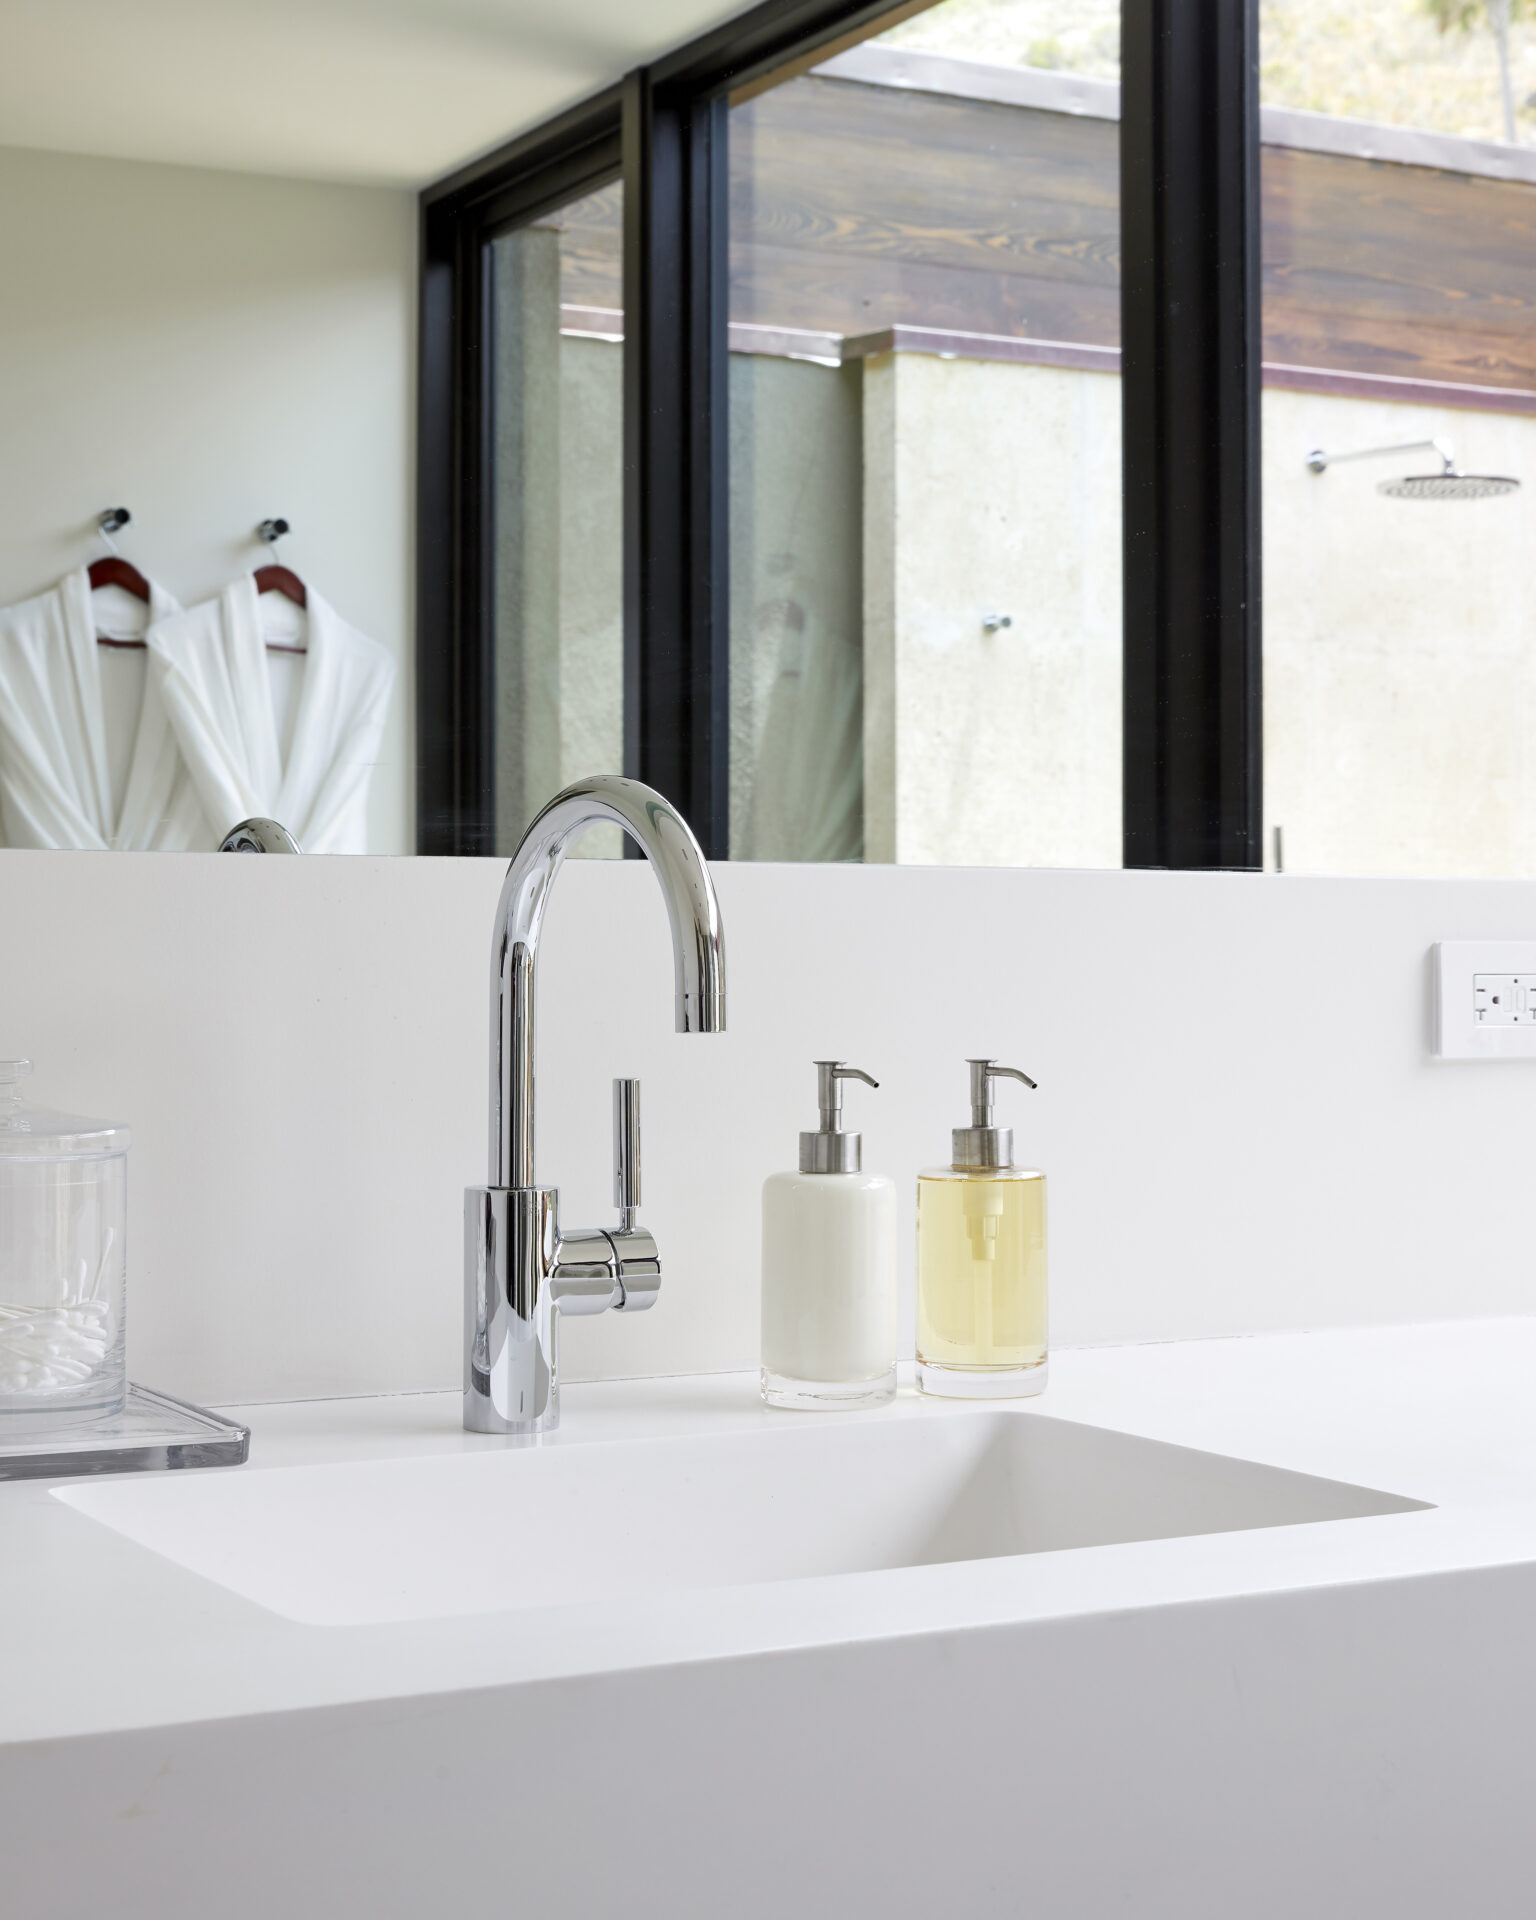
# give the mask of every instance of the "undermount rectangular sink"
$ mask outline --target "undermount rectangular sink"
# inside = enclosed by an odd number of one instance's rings
[[[139,1544],[289,1619],[316,1625],[362,1625],[575,1604],[686,1589],[717,1588],[1405,1512],[1423,1504],[1355,1486],[1032,1414],[989,1410],[812,1427],[467,1453],[445,1457],[230,1472],[200,1480],[177,1478],[58,1488],[55,1497]]]

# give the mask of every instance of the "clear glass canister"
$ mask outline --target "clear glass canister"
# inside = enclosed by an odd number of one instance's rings
[[[121,1410],[125,1394],[126,1172],[129,1131],[121,1125],[24,1106],[20,1086],[32,1063],[0,1060],[0,1440],[6,1433],[95,1418]]]

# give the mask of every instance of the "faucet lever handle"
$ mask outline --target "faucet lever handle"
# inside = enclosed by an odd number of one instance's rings
[[[641,1199],[640,1150],[640,1083],[638,1078],[614,1078],[613,1087],[614,1203],[620,1214],[620,1230],[626,1232],[634,1228],[635,1215]]]
[[[617,1310],[639,1311],[653,1306],[660,1285],[661,1267],[654,1238],[647,1229],[636,1225],[636,1212],[641,1199],[639,1079],[616,1078],[613,1083],[614,1148],[614,1202],[620,1213],[619,1226],[609,1230],[608,1239],[614,1250],[617,1296],[612,1303]]]

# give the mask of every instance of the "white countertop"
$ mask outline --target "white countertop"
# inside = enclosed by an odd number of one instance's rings
[[[188,1572],[53,1499],[47,1482],[0,1484],[0,1607],[12,1648],[0,1697],[0,1742],[39,1740],[348,1702],[503,1686],[566,1675],[1133,1609],[1536,1561],[1536,1317],[1056,1352],[1051,1387],[1023,1416],[1051,1415],[1379,1489],[1433,1504],[1430,1511],[644,1598],[615,1608],[593,1605],[363,1627],[315,1627],[290,1621]],[[425,1395],[245,1408],[256,1468],[492,1450],[504,1443],[462,1433],[457,1395]],[[761,1407],[754,1374],[731,1374],[566,1387],[559,1445],[841,1420],[943,1417],[909,1389],[877,1415],[789,1415]]]

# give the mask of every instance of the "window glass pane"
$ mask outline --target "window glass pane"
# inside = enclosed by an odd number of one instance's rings
[[[496,850],[510,854],[535,811],[565,784],[586,773],[622,771],[622,188],[616,182],[493,242],[490,251],[494,348],[492,464],[496,705]],[[618,855],[618,829],[591,831],[573,851]]]
[[[1120,463],[1117,79],[1119,7],[1098,0],[949,0],[885,33],[731,103],[731,855],[742,858],[1117,866],[1120,862]]]
[[[1268,864],[1315,873],[1536,874],[1536,439],[1536,150],[1536,20],[1516,9],[1438,0],[1373,0],[1345,9],[1327,0],[1267,0],[1262,11],[1265,804]]]

